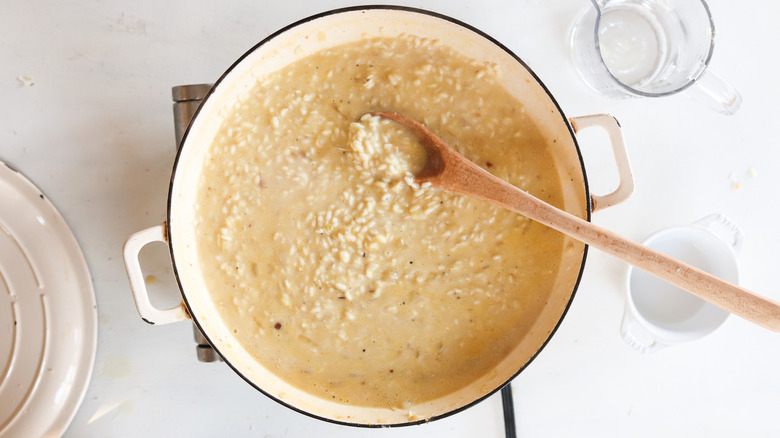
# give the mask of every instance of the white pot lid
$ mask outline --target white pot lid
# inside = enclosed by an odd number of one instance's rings
[[[0,437],[60,436],[64,433],[82,402],[89,383],[94,363],[97,340],[97,315],[94,291],[87,265],[73,233],[51,202],[29,180],[0,161]]]

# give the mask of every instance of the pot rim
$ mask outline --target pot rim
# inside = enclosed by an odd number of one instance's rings
[[[246,382],[270,399],[292,410],[312,418],[339,425],[368,428],[383,428],[409,426],[423,424],[445,418],[463,411],[479,403],[493,395],[519,375],[539,354],[547,345],[559,328],[571,305],[581,281],[588,254],[588,245],[584,245],[582,259],[571,293],[556,324],[536,351],[510,378],[494,389],[462,406],[430,418],[404,422],[384,424],[369,424],[343,421],[318,415],[295,406],[275,396],[250,379],[227,359],[213,342],[198,320],[198,316],[192,310],[182,284],[173,250],[171,227],[171,219],[174,183],[182,153],[193,122],[190,122],[184,132],[176,154],[169,183],[166,217],[168,225],[165,230],[173,271],[184,305],[193,322],[227,365]],[[590,222],[593,207],[584,160],[573,127],[557,101],[547,87],[530,67],[518,56],[507,47],[483,31],[462,21],[437,12],[419,8],[395,5],[361,5],[332,9],[309,16],[287,25],[272,33],[246,51],[224,71],[210,89],[193,115],[192,120],[197,118],[206,101],[211,98],[214,91],[237,66],[246,58],[265,44],[291,29],[312,21],[328,16],[356,11],[377,10],[399,11],[425,15],[444,20],[470,31],[490,42],[510,56],[524,67],[542,89],[554,106],[565,124],[572,139],[582,174],[584,187],[586,220]]]

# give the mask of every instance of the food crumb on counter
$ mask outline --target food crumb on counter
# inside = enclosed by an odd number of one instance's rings
[[[737,174],[733,171],[729,173],[730,188],[734,190],[739,190],[742,186],[741,182],[737,179]],[[749,166],[745,172],[752,178],[757,178],[758,172],[753,166]]]
[[[24,75],[19,75],[21,76],[17,76],[17,80],[19,81],[22,86],[34,86],[35,84],[33,80],[30,76]]]
[[[733,171],[729,173],[729,180],[731,184],[731,186],[730,186],[732,190],[738,190],[741,188],[741,184],[737,181],[735,171],[734,173]]]

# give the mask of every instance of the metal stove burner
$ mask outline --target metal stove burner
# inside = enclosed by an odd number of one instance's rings
[[[181,145],[181,141],[184,133],[201,102],[211,89],[212,84],[195,84],[189,85],[176,86],[172,88],[174,123],[176,145],[178,149]],[[199,330],[197,326],[193,324],[193,333],[196,344],[197,359],[202,362],[210,362],[221,361],[221,357],[216,352]]]
[[[177,148],[180,147],[181,140],[185,131],[189,124],[191,119],[201,102],[212,88],[213,84],[195,84],[189,85],[176,86],[172,88],[173,107],[175,135]]]

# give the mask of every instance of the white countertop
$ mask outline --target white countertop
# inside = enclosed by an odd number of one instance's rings
[[[353,429],[321,422],[284,408],[251,388],[223,364],[196,362],[190,324],[151,326],[142,322],[135,310],[121,258],[122,244],[131,233],[163,222],[174,147],[170,89],[175,85],[214,81],[243,52],[275,30],[316,12],[358,3],[322,0],[309,2],[105,1],[5,1],[0,11],[0,157],[33,180],[61,211],[81,244],[93,278],[98,303],[99,337],[95,369],[84,403],[66,434],[73,437],[198,436],[504,436],[500,399],[497,395],[466,411],[433,424],[390,430]],[[551,91],[568,116],[608,112],[621,120],[637,187],[629,201],[594,215],[593,222],[639,241],[660,228],[689,223],[711,213],[724,213],[741,227],[746,238],[740,261],[741,285],[779,301],[780,218],[780,59],[775,55],[780,38],[780,3],[765,0],[745,7],[739,2],[710,0],[718,35],[712,68],[742,92],[742,110],[730,117],[719,115],[682,96],[656,100],[612,100],[596,95],[580,81],[568,57],[567,34],[577,14],[591,5],[588,0],[447,2],[430,0],[413,4],[465,21],[496,38],[525,60]],[[513,381],[518,437],[701,436],[780,436],[780,336],[733,316],[709,337],[644,356],[625,345],[618,330],[623,310],[626,265],[594,250],[590,254],[582,282],[566,318],[542,354]],[[595,141],[582,143],[593,191],[606,192],[616,181],[608,148]],[[144,265],[160,279],[160,302],[177,302],[164,246],[148,249]]]

